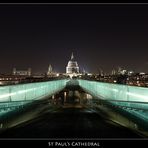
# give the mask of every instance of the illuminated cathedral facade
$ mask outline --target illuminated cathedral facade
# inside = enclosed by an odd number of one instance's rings
[[[79,67],[77,61],[74,60],[74,56],[72,52],[71,58],[68,62],[66,69],[66,74],[79,74]]]

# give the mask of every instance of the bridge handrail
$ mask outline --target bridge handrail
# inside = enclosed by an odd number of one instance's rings
[[[0,89],[0,103],[3,102],[18,101],[29,100],[33,100],[41,97],[42,96],[47,95],[51,95],[56,92],[62,90],[65,86],[67,81],[69,81],[66,79],[61,80],[49,81],[44,82],[40,82],[24,84],[13,85],[5,86],[1,86]]]
[[[108,100],[116,100],[123,101],[140,102],[148,102],[148,88],[132,86],[125,85],[121,85],[108,83],[96,82],[97,81],[81,80],[79,78],[79,84],[82,88],[86,90],[95,96],[99,96],[101,99]]]

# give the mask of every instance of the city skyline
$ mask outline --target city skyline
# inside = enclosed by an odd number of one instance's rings
[[[47,71],[48,65],[51,64],[54,70],[58,72],[65,72],[65,68],[72,52],[73,52],[81,70],[84,69],[89,72],[97,73],[100,68],[107,72],[111,72],[111,70],[119,66],[120,66],[126,69],[133,70],[137,72],[148,72],[148,47],[147,40],[148,28],[147,30],[148,22],[147,18],[148,16],[148,5],[103,5],[99,4],[93,5],[50,5],[52,4],[44,5],[4,5],[0,4],[0,17],[1,21],[0,26],[0,47],[1,51],[0,58],[0,73],[11,72],[14,67],[18,69],[25,69],[29,67],[35,72],[42,72]]]

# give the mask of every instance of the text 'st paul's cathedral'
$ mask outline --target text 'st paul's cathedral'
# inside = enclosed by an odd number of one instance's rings
[[[74,56],[72,52],[71,58],[67,65],[66,70],[66,74],[70,74],[74,75],[79,73],[79,68],[77,63],[78,62],[74,60]]]

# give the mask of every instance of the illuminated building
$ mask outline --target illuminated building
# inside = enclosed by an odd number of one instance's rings
[[[72,52],[71,58],[67,65],[66,69],[66,73],[69,74],[78,74],[79,72],[79,68],[77,63],[78,62],[74,60],[74,57]]]
[[[52,73],[52,67],[53,66],[49,65],[47,73],[47,75],[51,75]]]
[[[116,75],[116,73],[117,73],[115,69],[113,69],[111,73],[111,75]]]
[[[16,70],[16,68],[13,68],[13,75],[18,75],[27,76],[31,76],[31,68],[28,68],[28,70]]]

